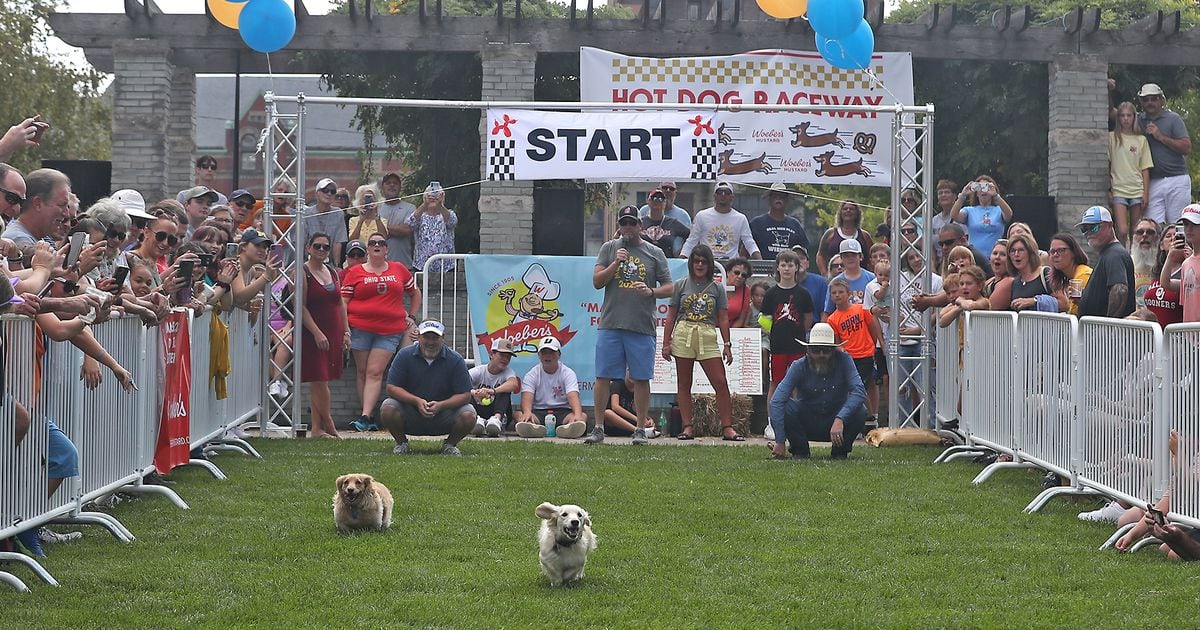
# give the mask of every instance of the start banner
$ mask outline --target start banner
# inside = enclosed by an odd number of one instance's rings
[[[488,109],[488,178],[493,181],[586,178],[610,181],[651,179],[715,180],[717,176],[717,112],[572,113],[503,109]]]
[[[725,56],[673,58],[631,57],[589,47],[581,47],[580,100],[622,103],[691,103],[752,105],[759,104],[843,105],[913,105],[912,54],[905,51],[873,54],[869,72],[842,70],[829,65],[815,52],[768,50]],[[750,111],[720,112],[717,128],[717,177],[731,181],[841,184],[891,186],[891,114],[874,112],[838,112],[770,113]]]
[[[176,310],[160,325],[161,349],[160,365],[164,366],[163,378],[164,393],[158,438],[155,451],[154,464],[159,473],[167,475],[174,467],[188,463],[190,456],[190,385],[191,377],[189,323],[189,311]]]

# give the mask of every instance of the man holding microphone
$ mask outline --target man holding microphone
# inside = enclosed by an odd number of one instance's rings
[[[636,206],[624,206],[618,212],[618,238],[608,241],[601,247],[594,270],[593,286],[604,291],[597,336],[594,395],[597,419],[593,431],[584,441],[588,444],[601,443],[605,437],[602,419],[610,397],[610,380],[624,379],[627,368],[634,385],[634,407],[639,420],[632,440],[633,444],[647,444],[645,429],[650,424],[648,409],[656,346],[655,321],[655,299],[670,297],[673,288],[666,258],[659,247],[641,238],[641,221]]]

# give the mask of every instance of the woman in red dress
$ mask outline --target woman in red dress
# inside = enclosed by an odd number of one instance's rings
[[[340,379],[343,373],[342,352],[350,345],[350,332],[344,304],[342,300],[338,275],[329,263],[331,240],[328,235],[318,232],[310,236],[307,245],[307,259],[304,266],[306,280],[305,284],[301,360],[302,381],[310,384],[313,437],[339,438],[331,412],[331,397],[329,381]]]

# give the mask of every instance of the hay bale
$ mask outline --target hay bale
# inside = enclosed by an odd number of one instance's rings
[[[707,394],[693,395],[693,416],[692,420],[693,434],[698,437],[722,437],[721,420],[717,411],[715,395]],[[753,413],[753,399],[749,396],[734,393],[732,397],[732,411],[731,416],[733,428],[742,435],[749,435],[750,425],[750,418]]]

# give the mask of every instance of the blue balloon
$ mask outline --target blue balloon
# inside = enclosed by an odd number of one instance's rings
[[[829,38],[838,39],[847,37],[859,27],[859,23],[863,20],[865,11],[863,0],[810,0],[808,5],[807,16],[813,30]]]
[[[291,8],[282,0],[249,0],[241,12],[238,21],[238,30],[247,46],[258,52],[271,53],[279,50],[286,46],[294,36],[296,28],[296,18]]]
[[[869,66],[874,49],[874,37],[869,23],[861,19],[859,26],[849,36],[839,39],[827,37],[821,32],[816,33],[817,48],[824,60],[836,67],[849,70],[856,70],[865,69]]]

